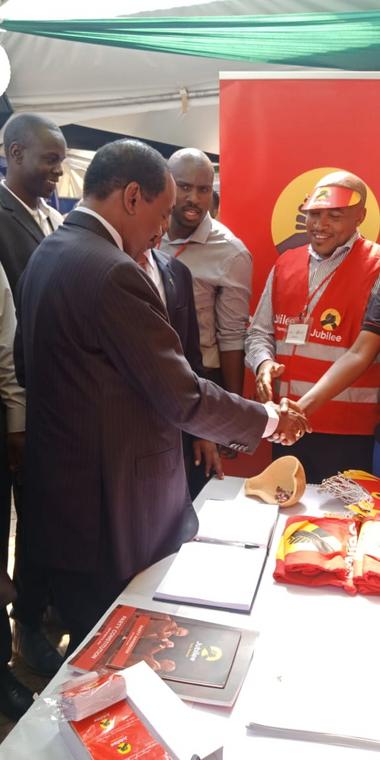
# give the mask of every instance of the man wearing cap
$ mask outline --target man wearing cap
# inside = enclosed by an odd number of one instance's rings
[[[258,398],[262,401],[270,400],[277,394],[297,399],[308,391],[334,361],[344,354],[355,340],[360,330],[366,302],[374,289],[380,272],[380,246],[363,238],[356,228],[365,220],[366,186],[360,178],[343,170],[323,176],[304,205],[309,245],[287,251],[278,260],[272,270],[248,332],[246,343],[246,364],[255,372]],[[304,447],[299,440],[292,451],[302,461],[309,482],[319,482],[343,469],[353,468],[371,470],[374,429],[379,419],[378,390],[380,383],[380,365],[375,363],[351,387],[325,405],[310,418],[313,431]],[[274,458],[278,454],[274,446]]]

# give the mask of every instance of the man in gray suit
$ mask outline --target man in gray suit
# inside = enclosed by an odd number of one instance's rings
[[[281,435],[286,443],[294,442],[307,428],[304,418],[291,410],[287,415],[227,392],[210,381],[197,377],[191,370],[155,285],[135,260],[161,236],[174,203],[175,186],[162,155],[138,141],[120,140],[99,149],[86,173],[83,205],[69,215],[62,226],[38,247],[24,273],[18,295],[18,329],[15,346],[17,380],[27,388],[25,479],[29,543],[33,558],[49,568],[55,599],[71,635],[71,652],[133,575],[173,551],[196,534],[197,520],[187,489],[182,453],[181,430],[242,451],[253,451],[263,435]]]

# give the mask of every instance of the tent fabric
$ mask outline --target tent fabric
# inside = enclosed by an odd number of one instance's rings
[[[61,21],[2,20],[0,29],[8,31],[78,42],[151,51],[229,60],[336,68],[343,68],[347,70],[380,70],[380,11],[355,12],[342,13],[294,13],[269,15],[205,16],[100,19]]]
[[[288,63],[269,63],[179,54],[84,43],[17,32],[0,30],[0,40],[11,62],[11,80],[6,94],[15,112],[29,111],[41,114],[62,126],[72,124],[174,145],[190,145],[212,153],[219,153],[219,72],[287,72],[291,75],[302,69],[316,73],[310,59],[302,66],[294,66]],[[177,0],[143,0],[138,1],[109,0],[105,3],[90,3],[86,0],[67,0],[63,3],[53,3],[49,0],[9,0],[0,8],[10,28],[10,21],[28,18],[37,26],[37,19],[57,18],[61,29],[68,18],[82,19],[95,16],[123,14],[122,20],[149,21],[177,17],[190,29],[191,18],[232,17],[237,21],[253,15],[270,16],[273,21],[285,14],[304,14],[305,0]],[[380,11],[379,0],[329,0],[328,11],[336,15],[351,12]],[[356,55],[355,68],[375,71],[379,67],[369,47]],[[307,8],[314,13],[323,13],[327,6],[323,0],[308,0]],[[347,68],[348,52],[330,54],[334,61],[334,73],[340,60],[341,69]],[[324,74],[329,61],[324,53]]]

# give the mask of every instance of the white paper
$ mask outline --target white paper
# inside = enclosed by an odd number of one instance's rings
[[[246,548],[220,544],[205,543],[193,541],[183,545],[167,573],[159,585],[154,595],[155,599],[165,600],[245,611],[250,611],[266,558],[266,548]]]
[[[213,725],[212,717],[203,715],[195,712],[179,698],[161,678],[149,668],[145,662],[141,662],[122,671],[127,687],[128,700],[135,712],[158,740],[164,744],[171,755],[177,760],[189,760],[195,755],[201,759],[221,760],[223,754],[220,737]]]
[[[278,515],[278,507],[275,505],[261,504],[246,497],[242,497],[223,501],[207,499],[198,514],[199,526],[197,538],[229,542],[233,542],[256,546],[268,547]]]
[[[330,631],[325,640],[320,637],[319,644],[312,640],[284,638],[265,642],[258,643],[252,674],[254,686],[248,713],[248,726],[254,733],[350,746],[380,743],[380,731],[376,693],[379,672],[376,653],[371,646],[356,648],[358,640],[351,631],[347,630],[346,639]],[[322,667],[320,651],[315,655],[318,646],[323,650]]]

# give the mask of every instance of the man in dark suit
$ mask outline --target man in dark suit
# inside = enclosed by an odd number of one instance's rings
[[[137,260],[154,282],[167,309],[170,323],[179,335],[184,354],[193,371],[201,377],[205,377],[206,373],[203,366],[200,345],[199,329],[195,306],[191,272],[181,261],[158,249],[154,249],[145,253]],[[221,458],[215,443],[183,433],[183,450],[188,483],[191,499],[195,498],[206,483],[211,474],[215,473],[218,477],[223,478],[223,470]]]
[[[44,201],[52,194],[62,173],[62,162],[65,156],[66,143],[61,130],[52,122],[35,114],[20,114],[11,118],[4,130],[4,146],[7,162],[7,177],[0,184],[0,259],[14,296],[19,278],[33,252],[46,235],[50,234],[62,221],[61,215]],[[47,599],[48,581],[41,569],[32,567],[26,557],[26,546],[28,539],[23,530],[23,505],[20,472],[11,472],[6,455],[6,416],[3,404],[0,409],[0,549],[2,557],[6,557],[9,537],[9,523],[12,485],[18,518],[14,578],[18,593],[14,608],[15,618],[14,647],[33,669],[44,675],[53,675],[63,660],[40,631],[41,615]],[[3,635],[0,639],[0,660],[4,660],[9,650]]]
[[[62,217],[55,209],[47,205],[45,199],[51,197],[62,174],[62,164],[66,151],[66,142],[61,130],[52,122],[35,114],[21,114],[13,117],[7,124],[4,131],[4,146],[7,163],[7,177],[0,184],[0,261],[3,266],[13,293],[15,293],[18,280],[34,250],[42,240],[62,223]]]
[[[62,226],[39,245],[22,277],[18,295],[18,325],[15,344],[15,362],[18,381],[27,388],[25,483],[29,546],[32,557],[49,568],[56,601],[70,632],[70,651],[75,647],[133,575],[176,549],[195,535],[198,522],[187,490],[180,430],[244,451],[253,451],[263,435],[282,435],[285,442],[291,443],[307,429],[304,418],[291,410],[287,415],[227,392],[192,372],[157,290],[135,260],[161,236],[174,203],[175,184],[160,153],[137,141],[119,140],[98,150],[85,175],[83,205],[68,216]]]

